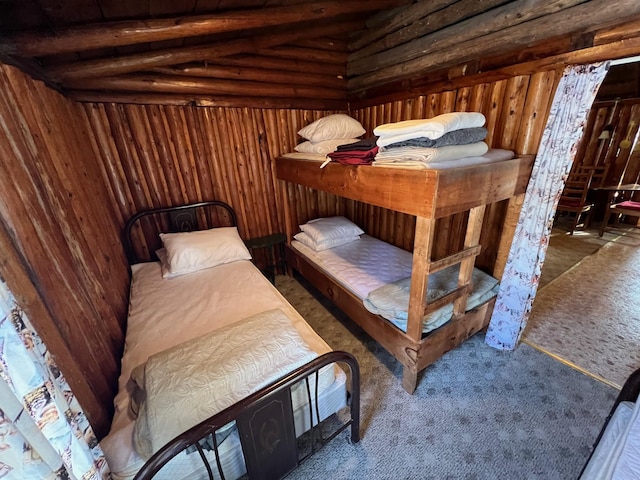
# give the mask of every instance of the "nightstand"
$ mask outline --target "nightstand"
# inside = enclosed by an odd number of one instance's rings
[[[266,265],[261,269],[266,277],[270,280],[272,284],[275,284],[275,276],[278,266],[284,270],[285,265],[284,246],[286,239],[286,235],[282,233],[274,233],[269,235],[246,240],[245,244],[251,252],[253,257],[254,250],[264,249],[266,252]]]

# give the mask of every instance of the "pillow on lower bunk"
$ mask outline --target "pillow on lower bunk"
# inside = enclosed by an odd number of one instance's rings
[[[319,242],[315,242],[306,232],[301,232],[295,235],[294,234],[294,239],[298,240],[306,246],[312,249],[317,252],[325,250],[346,244],[357,240],[360,238],[358,235],[324,240]]]
[[[221,227],[207,230],[176,233],[161,233],[160,237],[166,252],[166,259],[168,266],[167,278],[194,272],[219,265],[241,260],[251,260],[251,254],[238,234],[237,227]]]
[[[340,238],[348,238],[358,236],[365,233],[360,227],[343,216],[336,216],[334,217],[328,217],[311,220],[304,225],[300,225],[300,229],[304,232],[316,243],[323,242]]]

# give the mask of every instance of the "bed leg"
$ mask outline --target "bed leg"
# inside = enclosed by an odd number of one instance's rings
[[[411,367],[404,366],[403,369],[402,386],[409,394],[413,394],[417,387],[418,373],[417,371],[410,368]]]

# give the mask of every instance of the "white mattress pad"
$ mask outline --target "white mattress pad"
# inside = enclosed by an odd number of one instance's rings
[[[325,342],[250,261],[243,260],[168,279],[163,279],[159,263],[153,262],[134,265],[125,345],[118,386],[118,393],[114,401],[115,411],[110,433],[100,442],[113,474],[114,478],[131,478],[144,462],[133,447],[132,431],[135,420],[129,410],[131,395],[136,385],[130,378],[132,370],[145,362],[151,355],[267,310],[279,309],[286,314],[309,347],[320,355],[331,350]],[[330,365],[321,369],[319,376],[319,391],[330,387],[336,378],[337,367]]]
[[[301,243],[294,240],[291,245],[311,260],[328,274],[362,300],[373,290],[411,275],[412,265],[412,254],[400,248],[370,236],[363,234],[360,239],[341,246],[317,252]]]

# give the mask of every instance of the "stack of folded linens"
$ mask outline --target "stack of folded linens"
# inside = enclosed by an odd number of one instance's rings
[[[486,154],[490,147],[483,141],[489,132],[483,127],[486,120],[483,114],[478,112],[454,112],[440,115],[430,119],[410,120],[380,125],[374,129],[374,134],[378,136],[377,144],[379,150],[372,165],[419,169],[428,168],[429,164],[439,162],[446,162],[471,157],[480,157]]]

